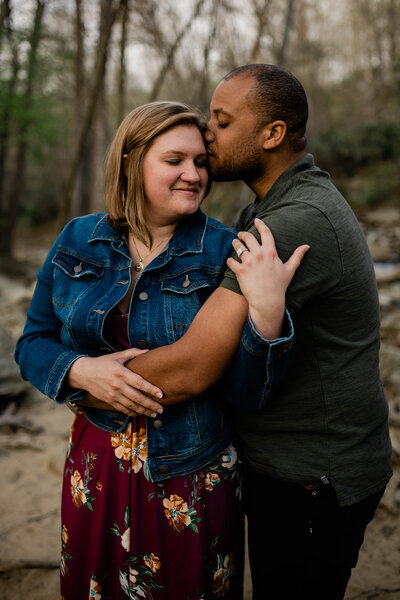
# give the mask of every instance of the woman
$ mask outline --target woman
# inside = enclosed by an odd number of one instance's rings
[[[123,121],[109,150],[106,169],[106,198],[108,215],[90,215],[71,221],[57,239],[38,276],[38,281],[22,338],[18,342],[16,355],[23,376],[50,397],[61,403],[82,398],[83,390],[95,391],[83,376],[88,359],[100,369],[112,366],[116,369],[136,354],[144,324],[151,322],[151,331],[145,331],[148,348],[171,343],[183,334],[198,310],[221,279],[234,235],[232,231],[201,213],[198,208],[207,191],[206,153],[201,133],[202,125],[197,114],[182,104],[161,102],[148,104],[131,112]],[[242,532],[239,471],[229,421],[212,388],[195,401],[166,408],[162,419],[130,416],[114,410],[85,409],[74,420],[67,454],[62,499],[62,534],[61,593],[64,600],[136,598],[240,598],[242,583]],[[177,458],[164,473],[161,457],[172,444]],[[139,296],[134,291],[138,279],[143,280]],[[161,392],[150,386],[148,392]]]
[[[154,102],[133,110],[121,123],[108,154],[106,166],[106,201],[108,214],[89,215],[71,221],[56,240],[40,272],[23,335],[17,345],[16,356],[23,376],[55,401],[75,407],[78,413],[73,423],[65,466],[62,506],[61,594],[64,600],[142,598],[185,600],[204,598],[242,598],[242,516],[240,502],[240,474],[228,415],[214,386],[193,400],[163,408],[136,389],[161,398],[163,392],[138,377],[123,365],[144,350],[174,343],[185,333],[199,309],[221,280],[235,234],[222,224],[205,216],[198,208],[209,188],[200,116],[182,103]],[[100,399],[90,403],[84,400],[87,392]]]

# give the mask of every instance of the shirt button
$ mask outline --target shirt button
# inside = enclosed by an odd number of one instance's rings
[[[83,265],[79,264],[75,266],[74,267],[73,269],[76,274],[79,274],[83,269],[82,270],[82,266]]]
[[[312,492],[312,496],[315,497],[319,496],[318,495],[318,491],[317,490],[313,490]]]
[[[160,472],[163,474],[165,474],[169,472],[169,466],[165,464],[162,464],[160,467]]]
[[[148,299],[148,293],[144,292],[140,292],[139,297],[140,300],[144,301]]]
[[[144,349],[148,347],[148,344],[146,340],[141,339],[141,340],[138,341],[138,347],[142,349]]]
[[[157,429],[161,429],[163,426],[163,421],[159,419],[156,419],[153,423],[154,427]]]

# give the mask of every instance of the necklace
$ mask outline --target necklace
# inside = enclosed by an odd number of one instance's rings
[[[166,244],[172,236],[172,235],[167,238],[162,240],[155,246],[153,248],[148,254],[143,257],[141,257],[135,242],[133,236],[131,236],[132,242],[134,246],[136,252],[139,259],[134,265],[134,269],[136,272],[140,272],[144,269],[144,265],[143,261],[147,259],[162,243]]]

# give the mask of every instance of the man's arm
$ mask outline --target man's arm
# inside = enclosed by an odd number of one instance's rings
[[[125,366],[163,390],[164,396],[161,402],[167,404],[178,402],[197,395],[213,384],[219,379],[233,357],[240,340],[248,312],[248,305],[245,297],[221,287],[215,290],[200,310],[186,333],[174,344],[153,349],[128,362]]]
[[[298,247],[287,262],[283,264],[277,254],[272,234],[266,225],[258,219],[255,225],[260,237],[260,244],[250,233],[239,233],[240,240],[234,240],[234,250],[243,249],[243,263],[228,259],[229,266],[234,269],[242,289],[249,301],[243,296],[226,288],[219,287],[210,297],[200,310],[187,332],[174,344],[155,349],[128,362],[126,366],[162,389],[164,393],[163,404],[175,403],[197,395],[218,381],[230,363],[238,347],[246,320],[249,312],[258,333],[268,340],[276,340],[275,345],[280,344],[282,352],[286,352],[289,347],[285,340],[277,340],[281,335],[285,309],[285,291],[309,246]],[[257,362],[257,367],[265,381],[265,364],[260,367],[254,352],[246,352],[246,357],[241,364]],[[258,334],[250,329],[248,333],[259,347]],[[272,356],[266,343],[262,348],[266,360]]]

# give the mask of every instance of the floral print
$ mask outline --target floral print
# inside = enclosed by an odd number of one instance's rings
[[[235,449],[231,444],[225,452],[222,458],[222,466],[227,469],[231,469],[234,465],[236,465],[238,459],[237,454],[237,453]]]
[[[212,491],[216,485],[220,484],[220,478],[218,474],[217,473],[207,472],[204,481],[205,488],[209,491]]]
[[[188,507],[187,503],[183,501],[183,499],[175,494],[172,494],[169,499],[164,498],[163,503],[165,510],[165,514],[168,520],[171,527],[180,532],[184,530],[185,526],[189,526],[191,523],[191,519],[188,514]]]
[[[152,573],[155,574],[158,569],[160,569],[161,565],[159,558],[152,553],[149,554],[144,556],[144,560],[145,564],[149,567]]]
[[[60,568],[61,574],[64,575],[68,574],[68,570],[67,561],[71,561],[72,559],[71,555],[66,551],[66,547],[68,542],[68,533],[67,528],[63,524],[61,532],[61,549]]]
[[[97,459],[97,455],[91,452],[87,453],[83,452],[83,457],[82,461],[85,466],[83,477],[80,472],[76,469],[72,473],[72,469],[66,469],[66,473],[70,471],[71,475],[70,479],[72,500],[75,506],[79,508],[84,506],[90,510],[94,510],[91,503],[96,498],[90,495],[89,484],[92,480],[90,473],[94,468],[95,460]],[[67,461],[72,461],[70,455],[67,455]]]
[[[90,581],[89,600],[101,600],[102,597],[100,591],[101,593],[102,589],[96,581],[97,580],[91,579]]]
[[[61,593],[66,600],[104,599],[126,600],[203,600],[208,597],[223,600],[236,600],[241,594],[241,530],[242,518],[237,491],[240,486],[239,462],[235,448],[231,445],[203,470],[159,482],[152,482],[147,475],[145,417],[135,417],[124,433],[109,433],[98,429],[87,421],[83,415],[79,415],[74,427],[67,458],[64,484],[61,541]],[[171,567],[171,557],[179,558],[179,571]]]
[[[129,423],[125,431],[117,433],[111,434],[111,443],[115,450],[115,455],[117,458],[120,470],[124,471],[123,461],[130,461],[129,469],[133,469],[134,473],[138,473],[145,463],[147,456],[147,448],[146,431],[144,427],[141,427],[138,432],[132,432],[132,423]]]
[[[230,583],[230,579],[234,572],[232,571],[234,563],[232,555],[227,555],[222,564],[222,555],[218,555],[217,559],[218,567],[214,574],[214,579],[213,592],[217,598],[221,598],[225,596],[229,589]]]
[[[73,501],[76,507],[80,507],[87,502],[86,495],[85,496],[83,481],[79,471],[76,470],[71,478],[71,492]]]

